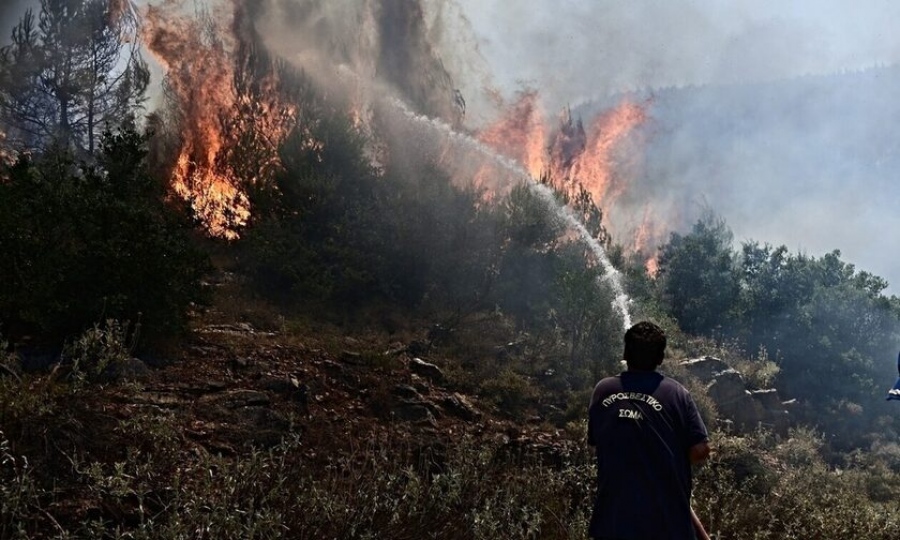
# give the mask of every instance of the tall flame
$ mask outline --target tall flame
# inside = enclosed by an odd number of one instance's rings
[[[628,99],[596,115],[586,128],[580,119],[574,119],[569,108],[564,109],[555,128],[550,128],[541,109],[537,91],[524,91],[496,122],[481,131],[478,135],[479,140],[503,155],[517,161],[534,177],[548,178],[555,188],[575,196],[584,189],[598,207],[608,211],[629,188],[628,166],[636,153],[626,144],[647,120],[648,103],[637,103]],[[653,223],[651,213],[645,212],[642,224],[634,233],[633,244],[635,253],[643,253],[657,244],[662,236],[659,226]],[[479,171],[475,179],[477,185],[487,186],[484,171]],[[610,230],[611,224],[606,222],[605,227]]]
[[[274,71],[255,84],[256,92],[250,96],[248,87],[239,89],[240,69],[248,54],[235,39],[235,13],[218,13],[214,16],[184,17],[180,0],[165,0],[162,6],[150,6],[145,14],[144,39],[149,49],[166,72],[166,93],[178,132],[178,148],[172,172],[172,188],[177,195],[189,201],[211,235],[236,239],[239,229],[249,220],[251,208],[244,190],[246,185],[261,181],[277,164],[277,147],[287,134],[296,111],[279,98]],[[228,156],[249,131],[260,133],[252,167],[243,167]]]
[[[166,90],[178,138],[172,159],[172,185],[174,192],[189,202],[213,235],[235,238],[252,213],[244,187],[266,180],[279,165],[277,149],[297,117],[297,111],[280,100],[275,70],[262,77],[254,72],[251,94],[240,83],[247,52],[260,44],[247,42],[247,29],[242,26],[242,3],[235,0],[220,0],[219,5],[232,7],[212,15],[185,17],[184,0],[163,0],[162,4],[146,9],[142,39],[166,72]],[[559,188],[574,193],[585,189],[596,205],[607,209],[629,188],[625,178],[619,178],[623,144],[647,119],[646,105],[627,100],[591,119],[587,128],[566,109],[555,127],[548,121],[536,90],[525,90],[495,123],[476,134],[479,141],[518,163],[533,177],[548,177]],[[488,199],[502,192],[488,163],[472,173],[473,180]],[[254,132],[253,159],[235,159],[235,151],[248,139],[247,132]],[[370,119],[362,103],[352,106],[351,118],[359,129]],[[311,145],[320,144],[310,138]]]
[[[545,164],[546,129],[540,108],[538,91],[529,90],[521,93],[516,101],[499,120],[478,134],[478,139],[493,148],[498,152],[521,163],[532,176],[539,177],[543,171]]]
[[[590,194],[597,205],[609,205],[627,189],[627,183],[616,179],[617,152],[628,137],[647,120],[646,105],[626,100],[611,109],[603,111],[593,119],[589,129],[585,129],[581,121],[574,121],[568,108],[563,111],[556,132],[548,139],[549,130],[540,108],[538,92],[526,90],[519,97],[496,122],[479,133],[477,138],[500,153],[519,162],[535,178],[547,174],[561,189],[573,191],[582,186]]]
[[[567,167],[564,161],[556,161],[551,164],[557,176],[579,183],[590,193],[597,204],[610,204],[626,190],[627,184],[622,181],[617,182],[615,177],[616,151],[629,134],[646,121],[647,116],[644,107],[626,100],[615,107],[602,113],[594,120],[588,133],[584,150],[572,160],[571,165]]]
[[[659,254],[656,247],[663,243],[667,232],[662,223],[653,219],[654,213],[654,208],[649,204],[645,206],[641,222],[634,235],[632,252],[644,258],[644,266],[648,274],[655,277],[657,275],[659,267]]]

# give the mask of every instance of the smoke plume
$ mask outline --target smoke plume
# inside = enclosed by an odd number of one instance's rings
[[[900,280],[900,264],[893,255],[900,250],[900,238],[888,232],[900,225],[891,204],[900,193],[891,178],[900,163],[896,132],[896,89],[900,87],[898,35],[891,26],[900,14],[900,5],[883,0],[851,5],[836,0],[789,2],[739,0],[734,2],[653,0],[644,2],[566,0],[551,3],[538,1],[458,0],[501,95],[510,96],[524,85],[539,89],[545,109],[556,112],[571,103],[574,116],[586,118],[619,102],[623,95],[638,100],[652,98],[645,127],[648,145],[641,150],[643,170],[628,178],[631,187],[608,213],[621,232],[640,225],[647,216],[671,230],[683,230],[708,208],[722,215],[734,230],[737,241],[750,239],[778,244],[815,256],[840,248],[844,259],[898,284]]]
[[[739,241],[750,239],[779,244],[815,255],[839,248],[856,265],[900,284],[900,265],[891,255],[900,250],[900,237],[884,233],[900,226],[889,202],[900,194],[891,177],[900,165],[900,148],[895,144],[896,90],[900,85],[900,38],[891,26],[900,14],[900,4],[884,0],[851,6],[837,0],[782,2],[760,0],[669,2],[497,0],[140,0],[140,7],[178,5],[185,16],[203,6],[213,12],[241,7],[251,29],[269,51],[310,75],[319,87],[354,106],[365,122],[375,97],[394,96],[416,113],[441,120],[458,131],[479,136],[534,175],[556,165],[562,171],[585,170],[574,157],[614,129],[596,121],[629,104],[639,104],[641,119],[589,159],[603,164],[607,187],[594,193],[619,241],[650,249],[672,230],[683,230],[708,208],[725,217]],[[26,7],[37,2],[11,0],[0,5],[4,41]]]

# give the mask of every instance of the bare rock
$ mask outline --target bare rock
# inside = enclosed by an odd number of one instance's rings
[[[341,352],[340,359],[343,362],[352,365],[362,365],[364,362],[364,358],[362,354],[356,351],[349,350],[345,350]]]
[[[750,399],[750,393],[747,389],[747,386],[742,374],[733,369],[729,368],[726,370],[717,374],[709,385],[707,389],[710,396],[720,407],[728,404],[746,399]]]
[[[395,386],[392,390],[391,393],[396,396],[404,399],[413,400],[421,399],[419,392],[412,386],[400,384]]]
[[[391,412],[392,416],[399,421],[410,422],[433,421],[434,417],[430,409],[420,402],[403,402],[392,407]]]
[[[740,431],[748,431],[763,426],[784,432],[789,425],[789,416],[775,389],[756,390],[750,391],[744,376],[719,359],[708,356],[707,357],[690,360],[680,363],[691,375],[706,383],[706,389],[709,396],[715,403],[718,410],[724,419]]]
[[[410,360],[409,367],[412,372],[423,377],[436,384],[444,383],[445,376],[439,367],[433,364],[424,361],[418,358],[414,358]]]
[[[440,400],[440,404],[448,414],[452,415],[469,422],[478,420],[482,415],[473,405],[466,396],[458,393],[454,393]]]
[[[239,389],[219,394],[208,395],[201,398],[201,402],[231,409],[237,409],[242,407],[259,406],[269,406],[270,400],[266,393],[254,390],[244,389]]]
[[[777,390],[773,388],[774,389],[767,389],[751,391],[752,397],[760,403],[766,410],[785,410]]]
[[[686,368],[690,374],[704,382],[708,383],[714,379],[718,374],[732,369],[726,363],[719,359],[707,355],[706,357],[684,361],[680,365]]]

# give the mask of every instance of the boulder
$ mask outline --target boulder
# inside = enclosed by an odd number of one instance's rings
[[[340,356],[340,360],[347,364],[356,365],[362,365],[364,362],[364,358],[362,354],[356,351],[344,350]]]
[[[427,379],[433,383],[439,384],[445,380],[445,376],[439,367],[433,364],[424,361],[419,358],[414,358],[410,360],[409,367],[412,372]]]
[[[719,359],[707,355],[706,357],[684,361],[681,365],[686,368],[690,374],[704,382],[709,383],[718,374],[731,369],[726,363]]]
[[[420,399],[421,397],[419,393],[414,387],[407,385],[399,384],[394,387],[391,392],[394,395],[401,398],[411,400]]]
[[[481,414],[465,396],[458,393],[454,393],[443,398],[440,402],[440,404],[448,414],[469,422],[476,421],[481,417]]]
[[[434,418],[430,409],[420,402],[404,402],[396,405],[391,409],[391,415],[396,419],[401,421],[410,422],[428,421],[433,422]]]
[[[728,368],[715,376],[712,380],[707,388],[708,394],[720,407],[734,402],[752,399],[742,375],[734,369]]]
[[[780,432],[785,431],[789,425],[789,415],[776,390],[768,389],[750,391],[742,374],[731,368],[723,361],[714,357],[707,357],[690,360],[681,363],[688,373],[706,384],[707,393],[714,402],[720,414],[738,430],[745,431],[757,429],[760,425],[774,429]]]
[[[762,390],[757,390],[751,391],[751,396],[756,400],[767,410],[784,410],[784,407],[776,389],[764,389]]]

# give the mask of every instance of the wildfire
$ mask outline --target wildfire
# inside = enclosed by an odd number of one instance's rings
[[[248,54],[237,40],[235,13],[218,13],[214,16],[184,17],[180,0],[166,0],[162,5],[149,7],[144,18],[144,39],[148,48],[166,72],[166,95],[177,132],[178,146],[172,174],[172,188],[177,195],[189,202],[211,235],[236,239],[240,227],[246,224],[250,216],[250,203],[244,191],[245,186],[265,180],[278,165],[277,147],[287,134],[297,110],[283,103],[277,92],[277,80],[273,70],[258,81],[242,81],[242,74],[253,69],[245,65]]]
[[[544,170],[546,134],[543,116],[540,109],[537,91],[530,90],[521,93],[518,99],[497,122],[479,133],[478,139],[500,153],[521,163],[532,176],[539,177]]]
[[[615,181],[616,152],[624,140],[647,120],[645,105],[625,101],[617,106],[598,115],[587,131],[580,120],[574,121],[568,108],[561,115],[558,128],[549,142],[547,136],[549,132],[539,105],[538,93],[534,91],[522,92],[517,101],[493,124],[479,133],[478,139],[498,152],[519,162],[535,179],[547,173],[562,189],[571,189],[580,185],[590,193],[597,204],[610,202],[625,190],[627,184]]]
[[[564,109],[558,120],[558,125],[554,130],[548,127],[540,107],[538,92],[527,91],[520,94],[518,98],[495,123],[479,133],[478,139],[498,152],[519,162],[534,178],[547,177],[556,188],[575,196],[582,189],[588,193],[597,206],[609,209],[628,188],[627,178],[622,173],[633,154],[625,144],[647,119],[647,103],[636,103],[627,99],[611,109],[600,112],[590,123],[587,129],[580,119],[574,119],[569,108]],[[636,233],[635,246],[655,244],[659,238],[649,214],[645,214],[644,223]],[[476,182],[482,185],[484,181],[476,176]]]
[[[667,232],[664,226],[658,221],[653,218],[654,214],[654,210],[651,205],[647,205],[644,210],[642,220],[634,235],[632,251],[645,259],[644,265],[649,275],[656,277],[659,266],[659,254],[655,247],[661,245]]]
[[[276,69],[262,70],[249,64],[263,46],[243,13],[241,1],[223,0],[218,4],[232,9],[193,17],[185,16],[184,4],[190,0],[163,0],[161,5],[147,8],[143,20],[142,39],[165,71],[169,116],[162,119],[163,126],[173,127],[175,141],[172,156],[172,191],[189,202],[212,235],[234,238],[252,215],[245,187],[269,180],[280,166],[277,149],[297,120],[299,112],[280,98]],[[566,109],[560,118],[548,122],[536,90],[523,91],[497,122],[478,133],[478,141],[519,164],[534,178],[549,178],[556,188],[575,194],[587,192],[596,206],[608,208],[629,186],[620,176],[624,144],[647,119],[646,105],[626,100],[583,124]],[[496,164],[477,161],[453,166],[473,169],[467,176],[483,191],[486,199],[502,194],[504,183],[496,180]],[[371,119],[364,99],[357,99],[349,108],[353,125],[362,130]],[[322,145],[309,135],[310,149]],[[128,6],[131,0],[110,0]],[[444,158],[459,161],[454,154]]]
[[[551,165],[554,176],[581,185],[590,193],[597,204],[612,204],[628,185],[624,182],[615,182],[616,151],[629,134],[646,121],[646,112],[643,106],[625,100],[613,109],[603,112],[592,122],[583,151],[573,156],[554,155],[554,161]],[[565,130],[559,130],[563,135]]]

